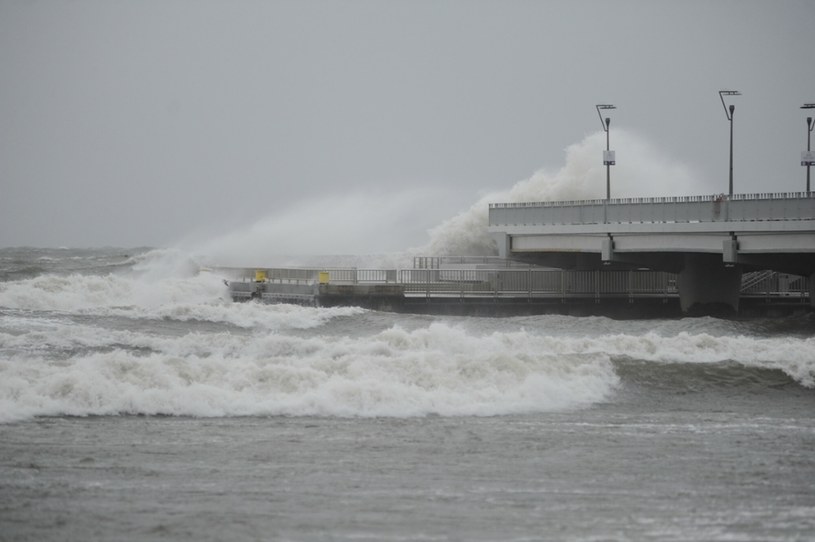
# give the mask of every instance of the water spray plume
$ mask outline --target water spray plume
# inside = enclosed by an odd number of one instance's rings
[[[429,244],[417,251],[432,255],[459,255],[480,256],[497,255],[497,250],[487,231],[488,219],[488,204],[493,203],[538,202],[600,199],[605,197],[605,169],[602,163],[602,152],[605,146],[605,135],[598,131],[566,149],[566,164],[557,171],[540,170],[529,178],[518,182],[507,191],[490,194],[482,198],[465,211],[443,222],[431,230]],[[612,184],[612,197],[642,197],[701,194],[704,188],[690,169],[669,159],[643,139],[625,130],[617,130],[615,136],[620,158]]]
[[[462,212],[431,227],[434,214],[451,195],[443,189],[406,189],[394,194],[353,193],[304,202],[281,210],[246,227],[203,242],[188,244],[185,248],[199,257],[204,264],[241,266],[299,266],[322,265],[372,267],[410,267],[412,255],[452,255],[481,256],[497,254],[496,246],[487,232],[489,203],[501,202],[545,201],[595,199],[605,197],[605,169],[601,162],[605,141],[603,132],[598,132],[567,148],[565,165],[554,171],[544,169],[504,190],[486,195]],[[696,178],[688,168],[667,158],[643,139],[623,129],[617,129],[615,139],[620,158],[612,183],[612,197],[638,197],[697,194],[703,192]],[[430,237],[426,244],[406,249],[427,229]],[[315,262],[316,255],[324,259]]]

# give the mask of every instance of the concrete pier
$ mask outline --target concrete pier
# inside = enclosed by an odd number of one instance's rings
[[[725,265],[720,256],[712,254],[689,253],[684,255],[684,265],[678,276],[678,285],[680,304],[683,313],[714,313],[731,311],[735,314],[739,312],[740,293],[742,282],[742,268],[737,265]]]
[[[430,267],[398,270],[356,269],[307,269],[224,270],[224,276],[230,276],[229,287],[234,301],[254,300],[266,303],[292,303],[319,307],[356,306],[376,310],[411,313],[498,316],[539,314],[598,315],[620,318],[681,317],[683,313],[750,316],[791,314],[810,311],[811,282],[805,277],[768,272],[743,273],[739,266],[727,267],[713,255],[690,255],[684,268],[679,274],[638,269],[577,271],[531,267],[463,268]]]

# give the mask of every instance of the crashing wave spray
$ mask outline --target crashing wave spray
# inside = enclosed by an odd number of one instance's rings
[[[246,227],[201,241],[190,240],[184,243],[185,248],[205,263],[243,267],[270,266],[400,267],[409,266],[409,256],[396,251],[418,239],[434,223],[426,217],[445,216],[436,212],[444,195],[443,190],[420,188],[407,188],[397,193],[367,193],[353,192],[300,202],[256,221]]]
[[[0,362],[0,424],[38,416],[134,414],[192,416],[319,416],[342,417],[489,416],[569,410],[612,400],[628,386],[645,387],[662,394],[683,394],[711,389],[797,385],[810,389],[815,385],[815,339],[808,337],[757,337],[739,334],[738,325],[710,320],[699,323],[711,332],[688,332],[688,323],[665,322],[649,332],[622,331],[632,326],[597,318],[579,326],[572,317],[537,317],[532,328],[517,326],[522,320],[509,321],[504,331],[495,330],[495,322],[480,319],[459,323],[425,321],[405,327],[394,325],[373,333],[351,334],[331,332],[346,328],[346,317],[359,315],[358,309],[320,309],[233,303],[229,321],[240,324],[246,306],[266,313],[255,323],[245,320],[250,329],[215,331],[199,327],[185,334],[161,333],[154,327],[103,327],[67,320],[33,318],[22,313],[0,317],[7,332],[0,332],[0,350],[9,353]],[[291,331],[309,329],[307,334]]]
[[[605,143],[605,133],[598,132],[566,148],[566,164],[556,172],[541,170],[528,179],[517,182],[509,191],[493,193],[483,197],[468,209],[442,223],[430,231],[430,243],[417,251],[439,256],[454,255],[488,256],[498,254],[495,245],[487,231],[489,203],[505,202],[509,203],[598,199],[605,196],[605,180],[606,172],[601,159]],[[704,190],[696,175],[686,166],[673,162],[643,139],[630,132],[617,129],[614,136],[620,162],[612,171],[611,188],[613,197],[643,197],[697,194]]]
[[[429,242],[422,246],[402,249],[433,223],[421,223],[442,208],[441,201],[453,197],[443,187],[411,189],[385,194],[359,193],[304,202],[261,219],[246,227],[202,242],[188,242],[185,248],[208,264],[240,266],[268,265],[287,266],[335,265],[341,267],[409,267],[413,255],[493,255],[497,250],[487,231],[488,204],[497,202],[543,201],[593,199],[605,196],[605,170],[601,158],[605,143],[605,133],[598,132],[566,148],[566,162],[558,171],[540,170],[529,178],[518,182],[507,191],[491,193],[481,198],[468,209],[431,228]],[[620,161],[612,173],[612,196],[617,197],[640,197],[702,193],[697,177],[685,166],[671,160],[640,137],[621,129],[615,129],[614,140]],[[318,261],[306,255],[321,256]]]

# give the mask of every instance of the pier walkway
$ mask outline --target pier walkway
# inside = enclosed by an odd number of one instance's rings
[[[669,272],[634,269],[628,270],[596,270],[580,271],[538,268],[509,261],[493,260],[491,264],[451,264],[452,259],[417,259],[412,269],[305,268],[219,269],[229,280],[230,292],[235,301],[256,299],[268,303],[294,303],[322,306],[355,305],[377,309],[410,312],[497,313],[503,314],[555,312],[569,314],[615,314],[619,312],[650,314],[679,312],[677,275]],[[755,310],[755,306],[798,308],[809,308],[809,286],[807,278],[770,271],[743,274],[740,295],[746,310]]]

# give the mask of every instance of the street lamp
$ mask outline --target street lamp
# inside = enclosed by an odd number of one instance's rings
[[[610,120],[609,116],[604,119],[600,111],[616,109],[615,105],[607,104],[598,104],[596,107],[603,129],[606,133],[607,145],[603,155],[603,163],[607,169],[606,201],[610,200],[610,166],[615,165],[615,152],[610,150],[609,145],[609,134]]]
[[[801,165],[807,167],[806,184],[806,191],[808,195],[810,192],[810,166],[815,165],[815,152],[811,151],[811,133],[815,125],[813,122],[813,118],[811,116],[806,118],[807,126],[807,151],[803,152],[802,153]],[[802,106],[801,109],[815,109],[815,103],[807,103]]]
[[[731,104],[728,108],[725,104],[724,95],[733,96],[738,96],[742,94],[738,91],[722,90],[719,94],[727,117],[730,122],[730,154],[729,177],[729,195],[732,199],[733,193],[733,115],[735,106]]]

